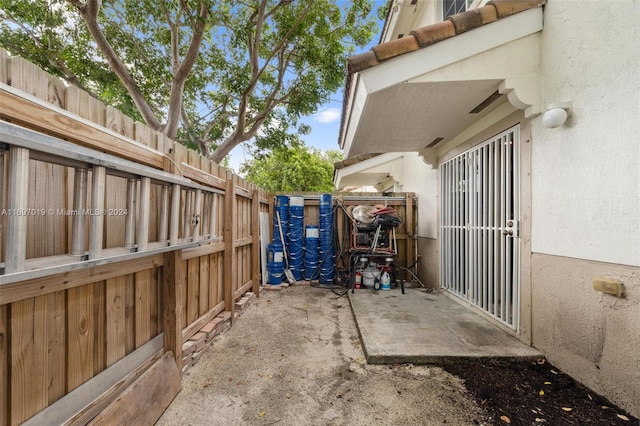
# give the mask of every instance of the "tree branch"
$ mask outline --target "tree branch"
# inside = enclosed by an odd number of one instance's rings
[[[205,26],[209,11],[205,2],[200,2],[200,6],[198,16],[195,20],[193,28],[193,35],[191,39],[189,47],[182,62],[174,72],[171,90],[169,100],[169,109],[167,118],[167,122],[163,130],[170,137],[174,137],[178,129],[182,106],[185,82],[197,59],[199,51],[204,35]],[[174,62],[178,64],[177,56],[180,51],[172,52]]]
[[[67,0],[78,10],[95,42],[109,64],[113,70],[120,79],[131,96],[147,125],[156,130],[160,129],[160,123],[141,91],[137,84],[107,40],[100,28],[97,22],[97,17],[101,4],[100,0],[87,0],[84,4],[76,0]]]

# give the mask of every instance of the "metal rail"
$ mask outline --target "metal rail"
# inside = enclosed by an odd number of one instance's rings
[[[216,235],[216,224],[218,197],[225,191],[197,183],[189,179],[72,143],[7,122],[0,121],[0,151],[8,152],[8,168],[7,205],[2,209],[7,219],[4,235],[5,263],[0,265],[0,285],[34,278],[43,274],[63,272],[136,257],[216,242],[222,239]],[[30,208],[28,204],[31,159],[73,168],[74,172],[72,210]],[[49,256],[37,259],[26,259],[26,247],[28,219],[31,211],[41,216],[60,214],[71,216],[70,233],[70,249],[67,255]],[[107,174],[126,178],[126,198],[124,242],[123,247],[106,249],[104,241],[106,179]],[[149,241],[152,184],[160,185],[157,231],[159,241]],[[181,200],[186,202],[181,231]],[[88,247],[86,242],[88,230]]]

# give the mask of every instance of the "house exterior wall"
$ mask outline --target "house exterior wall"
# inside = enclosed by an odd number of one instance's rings
[[[575,1],[548,1],[545,7],[545,18],[542,36],[542,87],[543,105],[571,100],[573,112],[563,127],[552,129],[542,128],[540,116],[532,121],[532,256],[531,260],[533,345],[547,355],[551,362],[587,386],[604,395],[636,416],[640,415],[640,272],[640,225],[640,85],[640,45],[629,41],[640,39],[640,3],[628,0],[613,2]],[[616,278],[624,284],[625,296],[619,298],[594,291],[592,282],[595,277]]]
[[[535,193],[533,199],[533,252],[640,266],[640,143],[640,88],[638,81],[640,74],[640,45],[629,40],[640,40],[640,3],[629,0],[616,2],[566,1],[549,1],[546,6],[544,28],[542,35],[542,88],[544,105],[562,101],[572,101],[573,111],[565,126],[553,129],[542,128],[540,117],[535,121],[533,154],[535,159],[533,184]]]
[[[393,178],[403,183],[403,191],[416,193],[418,202],[417,232],[418,250],[420,258],[417,267],[417,275],[424,285],[431,288],[438,288],[439,284],[439,244],[437,239],[438,233],[438,171],[425,163],[420,155],[413,153],[407,153],[403,156],[402,169],[397,171]]]
[[[438,207],[437,170],[426,164],[421,157],[413,153],[408,153],[403,156],[402,168],[393,174],[395,180],[402,182],[404,192],[413,192],[417,195],[419,208],[417,222],[417,235],[420,237],[433,239],[437,238],[438,232]]]

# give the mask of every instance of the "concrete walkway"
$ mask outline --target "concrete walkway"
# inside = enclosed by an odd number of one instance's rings
[[[420,288],[407,288],[404,296],[399,288],[386,291],[356,290],[354,294],[348,293],[368,364],[410,363],[419,364],[449,362],[466,358],[528,358],[535,359],[543,356],[537,350],[524,344],[486,319],[445,295],[436,293],[428,294]]]

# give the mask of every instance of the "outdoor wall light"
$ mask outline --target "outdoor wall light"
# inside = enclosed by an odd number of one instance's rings
[[[542,123],[545,128],[554,128],[562,126],[566,121],[571,112],[571,102],[562,102],[560,103],[551,104],[547,106],[547,111],[543,115],[542,119]]]

